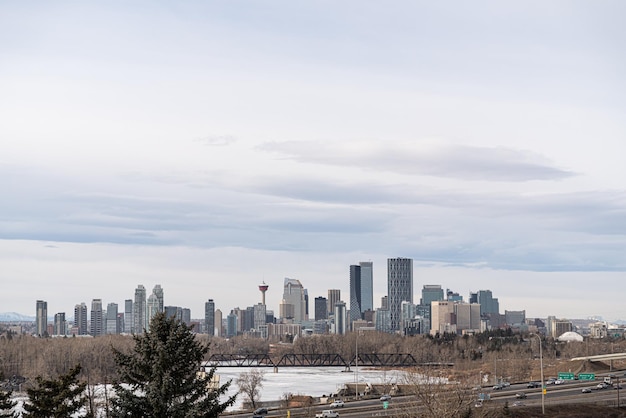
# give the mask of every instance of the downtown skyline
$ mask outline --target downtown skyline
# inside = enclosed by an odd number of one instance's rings
[[[120,304],[140,285],[162,284],[170,304],[189,307],[199,317],[208,298],[220,309],[259,302],[258,283],[268,283],[267,307],[277,312],[284,277],[300,280],[313,298],[337,287],[349,305],[349,264],[372,261],[374,306],[387,291],[385,260],[391,257],[413,258],[414,298],[423,285],[438,284],[462,294],[490,288],[508,310],[526,309],[528,317],[545,317],[625,319],[626,267],[626,192],[624,188],[626,144],[624,54],[624,2],[534,1],[516,5],[493,1],[439,3],[403,0],[383,7],[373,2],[251,2],[244,5],[226,1],[206,3],[193,0],[182,4],[143,1],[124,3],[4,2],[0,7],[0,115],[0,188],[3,194],[0,215],[0,311],[32,315],[36,300],[48,300],[50,311],[65,311],[96,298]]]

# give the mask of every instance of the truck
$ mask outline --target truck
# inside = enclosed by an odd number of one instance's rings
[[[323,410],[315,415],[315,418],[335,418],[339,417],[339,413],[334,410]]]

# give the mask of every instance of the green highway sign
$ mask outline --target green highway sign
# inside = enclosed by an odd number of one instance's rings
[[[389,405],[389,402],[388,401],[384,401],[383,403],[383,407],[384,409],[388,409]]]
[[[595,380],[595,374],[593,373],[581,373],[578,375],[578,379],[581,380]]]
[[[563,372],[559,372],[558,374],[558,378],[564,380],[574,380],[575,376],[574,377],[574,373]]]

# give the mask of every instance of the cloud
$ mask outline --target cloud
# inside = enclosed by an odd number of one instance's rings
[[[425,145],[387,141],[370,142],[362,141],[335,143],[316,141],[287,141],[283,142],[269,142],[259,146],[260,150],[278,153],[301,162],[331,165],[358,167],[365,170],[384,171],[412,175],[424,175],[456,179],[521,182],[535,180],[560,180],[576,175],[572,172],[550,166],[542,157],[534,153],[506,148],[492,148],[461,145]]]
[[[203,137],[194,139],[193,141],[202,144],[206,146],[226,146],[232,144],[238,140],[235,137],[230,135],[211,135]]]

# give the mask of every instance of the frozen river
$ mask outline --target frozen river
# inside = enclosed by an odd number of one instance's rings
[[[317,397],[324,395],[329,395],[337,391],[347,383],[354,383],[356,379],[356,372],[354,367],[351,371],[346,372],[343,367],[287,367],[279,368],[277,373],[270,367],[263,367],[264,377],[260,401],[273,401],[282,399],[286,393],[306,395]],[[402,383],[403,372],[398,370],[374,370],[359,368],[359,384],[364,384]],[[229,390],[229,395],[235,394],[238,390],[236,380],[240,373],[250,371],[252,367],[218,367],[216,372],[220,377],[220,384],[233,380]],[[231,409],[236,410],[241,408],[243,397],[239,395],[235,405]]]

